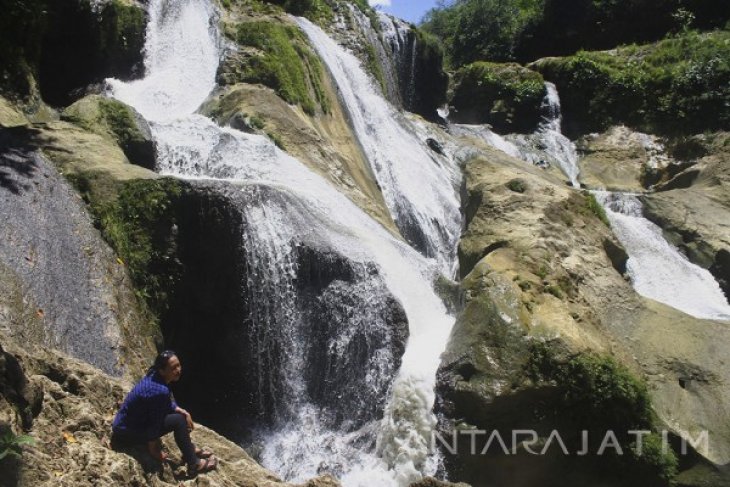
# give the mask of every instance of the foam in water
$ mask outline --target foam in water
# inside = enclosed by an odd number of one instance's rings
[[[461,229],[460,204],[456,193],[459,183],[453,176],[458,173],[450,167],[454,163],[449,158],[437,158],[423,141],[419,140],[405,118],[381,96],[357,58],[337,44],[318,27],[305,19],[297,19],[337,83],[339,93],[351,119],[351,123],[381,189],[394,221],[407,240],[426,255],[437,259],[445,272],[453,272],[456,248]]]
[[[283,363],[265,362],[283,368],[288,377],[273,384],[270,370],[258,370],[261,396],[274,394],[274,415],[282,421],[264,442],[263,463],[295,482],[316,475],[323,469],[341,474],[345,485],[405,486],[425,474],[434,474],[436,460],[428,449],[435,418],[432,412],[436,369],[453,322],[430,285],[437,266],[395,238],[325,180],[279,149],[268,138],[219,127],[207,118],[192,114],[213,88],[218,59],[217,12],[208,0],[151,0],[146,49],[146,78],[129,84],[109,79],[110,93],[139,110],[149,120],[158,148],[158,167],[161,172],[182,177],[223,180],[247,193],[256,204],[244,205],[246,253],[252,295],[247,298],[255,304],[252,329],[263,358],[272,352],[267,346],[283,347]],[[302,318],[291,304],[297,272],[294,254],[298,245],[306,240],[346,256],[356,268],[374,262],[390,293],[401,303],[409,320],[410,338],[390,398],[382,396],[377,400],[387,401],[384,420],[368,422],[356,431],[333,428],[308,399],[303,377],[308,365],[299,344],[303,338]],[[371,124],[384,124],[392,131],[374,161],[392,202],[414,217],[442,268],[452,268],[460,218],[451,173],[440,166],[445,163],[425,156],[410,132],[391,119],[394,114],[384,109],[382,100],[368,84],[366,104],[351,109],[368,133],[364,145],[372,146],[383,132]],[[376,350],[368,365],[368,384],[381,384],[391,358],[382,350]],[[377,283],[364,277],[358,298],[379,308]],[[347,344],[347,329],[331,345],[335,354]],[[378,105],[379,118],[367,118],[364,113]],[[364,326],[355,319],[350,325]]]
[[[661,228],[642,216],[642,205],[636,195],[599,191],[595,191],[594,195],[604,208],[611,223],[613,231],[628,253],[627,271],[634,287],[639,294],[670,306],[698,318],[711,319],[730,319],[730,306],[714,277],[706,270],[695,265],[664,239]]]
[[[146,75],[143,79],[127,83],[112,79],[108,81],[114,97],[134,106],[146,119],[157,121],[172,120],[193,112],[198,108],[215,86],[215,77],[219,62],[219,40],[216,9],[211,3],[199,0],[179,0],[173,8],[168,2],[151,1],[148,10],[149,20],[146,32],[145,55]]]

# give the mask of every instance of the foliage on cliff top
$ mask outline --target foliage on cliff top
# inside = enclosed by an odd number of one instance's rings
[[[457,67],[478,60],[504,61],[509,60],[528,61],[550,55],[564,55],[574,53],[581,49],[606,49],[625,43],[655,41],[670,33],[689,27],[708,29],[724,26],[730,17],[730,3],[710,0],[631,0],[627,1],[605,0],[458,0],[449,2],[442,0],[425,16],[423,27],[443,39],[453,66]]]
[[[525,132],[533,130],[540,121],[540,107],[545,94],[544,80],[539,73],[520,66],[514,63],[502,64],[482,62],[476,62],[459,69],[454,76],[454,93],[451,102],[458,112],[451,118],[466,123],[490,123],[498,132]]]
[[[257,49],[261,52],[248,59],[239,69],[239,81],[263,84],[272,88],[287,102],[300,105],[309,114],[315,114],[318,105],[325,112],[329,112],[329,102],[322,83],[323,71],[320,60],[312,50],[302,32],[294,26],[264,21],[253,21],[239,24],[236,33],[236,40],[239,44]]]
[[[562,101],[567,131],[574,134],[602,130],[611,125],[622,123],[645,132],[676,135],[723,129],[730,126],[730,31],[717,31],[709,33],[690,32],[649,45],[633,45],[606,52],[580,52],[573,57],[543,59],[534,65],[548,79],[556,83],[560,91],[571,94]]]

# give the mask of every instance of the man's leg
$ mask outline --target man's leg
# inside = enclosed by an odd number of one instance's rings
[[[197,466],[199,460],[195,453],[195,447],[191,440],[186,419],[183,415],[176,413],[166,415],[163,426],[164,433],[173,432],[176,443],[182,454],[185,462],[188,466]]]

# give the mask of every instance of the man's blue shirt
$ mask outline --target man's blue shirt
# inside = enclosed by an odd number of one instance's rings
[[[113,430],[118,433],[125,433],[140,437],[146,440],[153,440],[162,436],[162,428],[165,417],[169,414],[175,413],[177,407],[169,388],[159,374],[157,372],[146,376],[134,386],[125,399],[113,422]]]

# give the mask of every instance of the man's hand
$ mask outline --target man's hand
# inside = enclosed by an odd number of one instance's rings
[[[193,431],[194,429],[194,423],[190,414],[190,413],[183,409],[177,406],[176,411],[177,412],[183,415],[186,419],[189,431]]]

